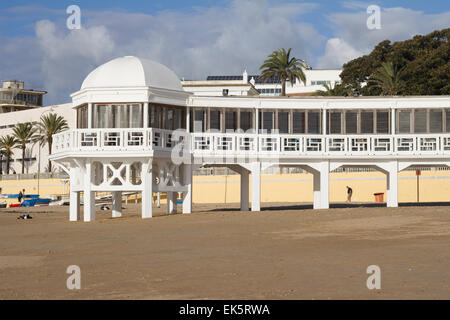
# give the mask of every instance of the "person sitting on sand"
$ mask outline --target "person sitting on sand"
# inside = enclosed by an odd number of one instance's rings
[[[347,189],[347,202],[350,203],[351,201],[353,191],[351,187],[347,186],[346,185]]]

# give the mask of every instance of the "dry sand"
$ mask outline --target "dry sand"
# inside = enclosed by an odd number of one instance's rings
[[[0,299],[423,299],[450,299],[450,207],[353,208],[321,210],[268,210],[260,212],[242,212],[234,210],[219,210],[211,205],[194,205],[194,213],[190,215],[163,215],[165,208],[157,209],[153,219],[140,220],[140,205],[130,204],[124,209],[122,218],[112,219],[110,211],[97,211],[97,221],[90,223],[68,222],[68,207],[55,207],[0,209]],[[78,265],[81,269],[81,290],[67,290],[66,285],[68,265]],[[374,264],[381,268],[381,290],[368,290],[366,268]],[[33,220],[16,220],[18,216],[28,212],[33,216]]]

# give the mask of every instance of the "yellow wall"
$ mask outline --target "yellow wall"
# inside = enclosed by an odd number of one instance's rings
[[[344,173],[330,173],[330,202],[341,202],[346,201],[346,185],[353,188],[353,202],[374,202],[374,192],[386,192],[386,178],[384,174],[377,172],[344,172]],[[262,175],[262,202],[313,202],[313,194],[312,175],[305,173],[300,174],[280,174]],[[240,182],[239,175],[231,175],[227,176],[194,176],[193,203],[238,203],[240,198]],[[450,171],[436,171],[422,171],[420,178],[420,201],[426,202],[437,201],[450,201]],[[414,171],[404,171],[399,173],[399,202],[416,202],[416,177]],[[37,180],[5,180],[0,182],[3,194],[16,194],[23,188],[29,193],[37,194]],[[42,197],[54,194],[68,196],[69,189],[68,182],[58,179],[40,179],[40,193]],[[8,204],[17,203],[17,199],[1,199],[0,202],[7,200]],[[129,201],[134,202],[135,195],[129,197]],[[161,196],[161,202],[165,204],[165,197]]]

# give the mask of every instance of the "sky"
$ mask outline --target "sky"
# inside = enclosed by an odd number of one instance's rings
[[[423,34],[450,27],[450,1],[442,0],[388,0],[375,0],[365,1],[343,0],[294,1],[290,0],[139,0],[39,0],[0,1],[0,80],[23,80],[27,88],[46,90],[45,105],[58,104],[70,102],[70,94],[79,90],[83,79],[96,67],[116,57],[131,55],[154,60],[164,64],[176,72],[180,78],[193,79],[204,79],[209,75],[239,75],[246,69],[251,74],[257,74],[260,66],[269,53],[280,48],[291,48],[294,56],[305,60],[313,68],[341,68],[343,64],[359,56],[370,53],[375,45],[384,40],[399,41],[407,39],[417,34]],[[81,29],[68,30],[66,22],[70,15],[66,11],[69,5],[78,5],[81,11]],[[370,29],[366,26],[369,15],[366,9],[371,5],[380,6],[380,29]]]

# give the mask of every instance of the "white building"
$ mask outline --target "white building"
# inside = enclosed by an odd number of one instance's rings
[[[152,192],[168,192],[168,213],[175,212],[177,191],[183,193],[182,213],[190,213],[192,206],[192,171],[196,168],[208,166],[228,167],[240,174],[241,210],[259,211],[261,203],[261,171],[271,166],[299,167],[313,174],[314,209],[329,208],[329,172],[342,167],[368,167],[386,173],[388,207],[398,206],[398,172],[412,166],[448,166],[450,162],[450,96],[329,98],[317,97],[286,97],[282,98],[253,96],[228,97],[218,96],[196,96],[184,91],[178,78],[172,71],[158,63],[134,57],[123,57],[111,61],[99,67],[89,74],[78,91],[72,95],[73,106],[77,115],[77,128],[54,136],[54,151],[50,158],[70,174],[70,220],[80,220],[80,192],[84,193],[84,221],[95,220],[94,191],[112,192],[113,198],[113,217],[121,216],[121,192],[129,191],[142,192],[142,218],[152,217]],[[251,205],[249,205],[251,182]]]
[[[245,70],[242,75],[236,76],[208,76],[206,80],[182,80],[182,85],[185,90],[199,96],[251,96],[255,95],[268,96],[279,96],[281,93],[281,82],[277,77],[273,77],[267,81],[260,80],[259,75],[249,75]],[[342,70],[338,69],[304,69],[306,79],[305,83],[297,81],[292,85],[288,80],[286,87],[286,93],[289,96],[302,95],[309,95],[318,90],[324,90],[324,83],[332,88],[341,81],[339,76]]]

